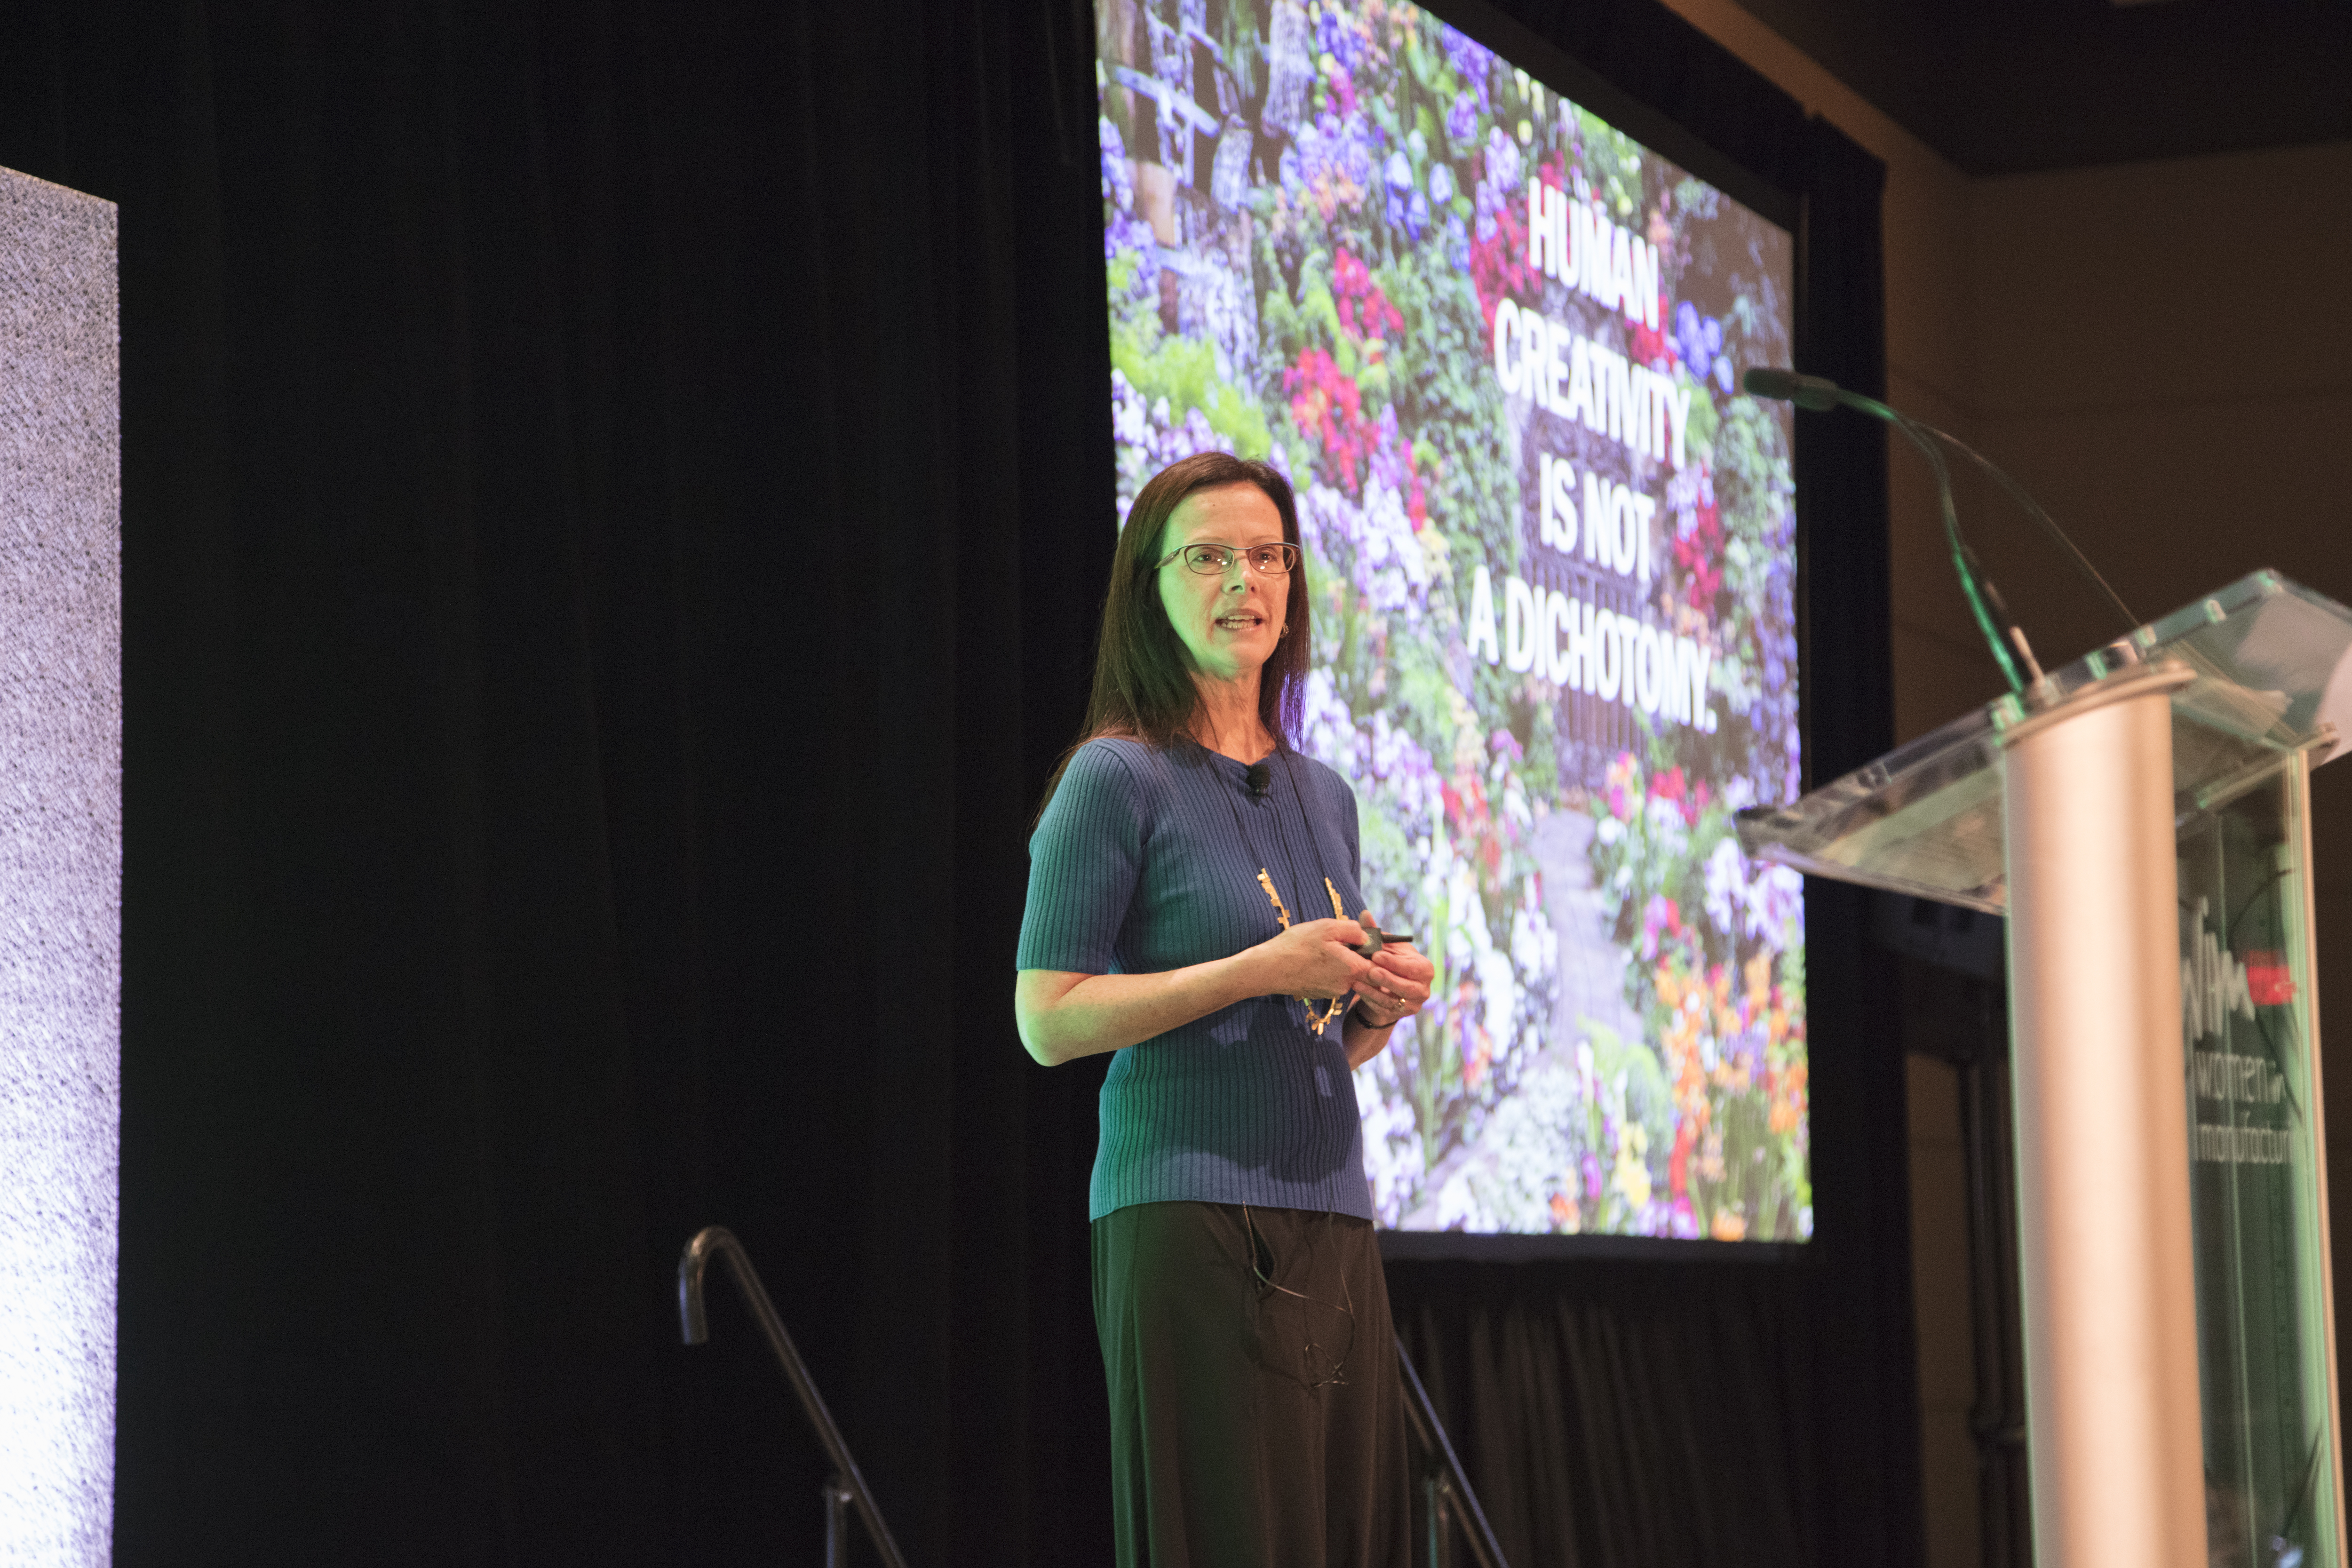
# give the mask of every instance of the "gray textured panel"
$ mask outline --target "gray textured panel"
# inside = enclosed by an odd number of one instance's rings
[[[94,198],[0,170],[0,1563],[89,1565],[110,1558],[119,1205],[121,780],[119,375],[115,206]]]

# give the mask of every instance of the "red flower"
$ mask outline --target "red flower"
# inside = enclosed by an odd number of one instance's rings
[[[1687,826],[1695,826],[1704,805],[1705,781],[1700,781],[1696,791],[1690,789],[1682,769],[1678,765],[1654,778],[1650,790],[1654,795],[1674,805]]]
[[[1294,421],[1302,434],[1320,443],[1329,471],[1351,494],[1357,488],[1359,468],[1366,456],[1372,434],[1362,415],[1360,392],[1354,379],[1344,374],[1327,351],[1307,348],[1284,374],[1284,389],[1289,395]]]
[[[1696,507],[1694,528],[1675,539],[1672,550],[1673,558],[1688,581],[1687,604],[1703,613],[1710,613],[1722,586],[1721,557],[1724,536],[1717,506],[1712,500]]]
[[[1495,233],[1486,240],[1474,240],[1471,248],[1471,271],[1486,330],[1491,333],[1496,308],[1501,298],[1524,292],[1530,287],[1530,277],[1526,265],[1526,219],[1524,201],[1506,203],[1497,216]]]
[[[1672,1195],[1678,1201],[1685,1196],[1687,1190],[1687,1170],[1689,1155],[1697,1140],[1697,1128],[1695,1119],[1685,1118],[1679,1122],[1669,1163],[1669,1185]]]
[[[1660,372],[1671,371],[1672,342],[1664,331],[1650,329],[1645,323],[1636,323],[1632,332],[1632,359]],[[1660,317],[1662,323],[1668,318],[1662,293]]]
[[[1341,118],[1352,117],[1357,111],[1357,97],[1350,72],[1343,68],[1332,72],[1328,79],[1331,91],[1338,100],[1338,111]]]
[[[1372,277],[1367,265],[1343,247],[1336,255],[1331,283],[1342,328],[1358,340],[1382,339],[1402,328],[1402,318]]]

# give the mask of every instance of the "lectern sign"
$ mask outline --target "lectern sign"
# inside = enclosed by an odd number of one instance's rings
[[[2318,1565],[2341,1561],[2332,1445],[2326,1236],[2321,1199],[2320,1083],[2308,1001],[2309,900],[2302,757],[2288,752],[2259,781],[2194,813],[2179,836],[2182,1015],[2190,1120],[2191,1209],[2195,1233],[2199,1350],[2209,1524],[2216,1562]]]

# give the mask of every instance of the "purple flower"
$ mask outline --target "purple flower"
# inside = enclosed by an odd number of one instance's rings
[[[1488,79],[1496,57],[1484,47],[1451,26],[1440,24],[1441,44],[1453,68],[1476,94],[1481,109],[1486,106]]]
[[[1482,190],[1491,184],[1506,201],[1522,195],[1521,159],[1520,150],[1514,141],[1498,125],[1489,130]]]
[[[1139,262],[1131,283],[1134,298],[1156,298],[1159,290],[1158,279],[1161,268],[1157,240],[1148,224],[1128,212],[1115,212],[1107,224],[1105,233],[1105,259],[1113,260],[1123,253],[1133,254]]]
[[[1482,174],[1475,194],[1476,235],[1481,243],[1490,240],[1495,234],[1498,214],[1515,202],[1525,199],[1521,190],[1521,161],[1519,148],[1498,126],[1489,130]]]
[[[1745,860],[1735,838],[1727,837],[1717,842],[1705,867],[1705,908],[1715,929],[1727,936],[1737,935],[1748,897]]]
[[[1328,670],[1319,663],[1310,670],[1304,688],[1301,716],[1301,742],[1307,752],[1348,776],[1359,772],[1354,716],[1334,689]]]
[[[1294,195],[1355,207],[1372,188],[1381,141],[1378,131],[1356,116],[1343,116],[1327,111],[1297,131],[1292,150],[1284,153],[1282,178]]]
[[[1115,368],[1112,374],[1115,439],[1120,444],[1139,447],[1152,438],[1147,405],[1140,392],[1134,388],[1123,373]]]
[[[1480,103],[1477,96],[1466,90],[1458,93],[1445,118],[1444,126],[1447,134],[1456,145],[1469,144],[1475,139],[1480,113]]]
[[[1803,881],[1801,875],[1790,868],[1775,864],[1766,867],[1751,891],[1749,910],[1749,935],[1776,943],[1790,921],[1798,918],[1802,909]]]
[[[1471,264],[1471,246],[1468,229],[1459,216],[1455,215],[1447,217],[1444,244],[1447,264],[1457,276],[1468,273]]]
[[[1108,116],[1098,118],[1098,139],[1103,197],[1120,209],[1131,211],[1133,205],[1132,184],[1121,137],[1117,127]]]
[[[1386,216],[1391,226],[1405,228],[1414,242],[1419,240],[1427,226],[1428,207],[1415,184],[1410,160],[1402,150],[1391,153],[1383,174],[1387,187]]]
[[[1132,282],[1136,298],[1157,297],[1160,265],[1157,239],[1148,226],[1134,211],[1131,178],[1118,131],[1107,117],[1097,121],[1102,195],[1108,208],[1105,234],[1105,258],[1108,262],[1127,252],[1139,258]]]
[[[1402,446],[1400,442],[1394,405],[1383,408],[1376,426],[1378,435],[1369,459],[1370,475],[1374,480],[1392,489],[1402,489],[1408,480]]]
[[[1360,16],[1349,15],[1346,9],[1338,5],[1325,5],[1318,19],[1315,37],[1317,51],[1331,55],[1341,71],[1352,75],[1360,67],[1371,26]]]
[[[1649,900],[1643,914],[1642,952],[1644,962],[1655,963],[1659,953],[1661,933],[1677,922],[1677,913],[1672,902],[1662,893],[1654,893]]]
[[[1302,537],[1315,552],[1335,562],[1352,556],[1363,539],[1363,515],[1344,492],[1333,486],[1310,483],[1299,498],[1298,514]]]
[[[1673,337],[1678,351],[1695,376],[1706,376],[1716,349],[1710,347],[1706,326],[1715,325],[1715,344],[1720,345],[1720,322],[1703,321],[1693,303],[1685,300],[1676,305],[1673,323]]]

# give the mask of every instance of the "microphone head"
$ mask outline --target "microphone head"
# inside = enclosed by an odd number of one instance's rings
[[[1245,772],[1245,780],[1254,797],[1262,798],[1268,793],[1272,775],[1270,767],[1263,761],[1248,766]]]
[[[1837,406],[1842,393],[1835,384],[1824,378],[1800,374],[1787,368],[1751,366],[1743,374],[1742,387],[1750,396],[1794,402],[1799,407],[1812,411],[1826,411]]]

